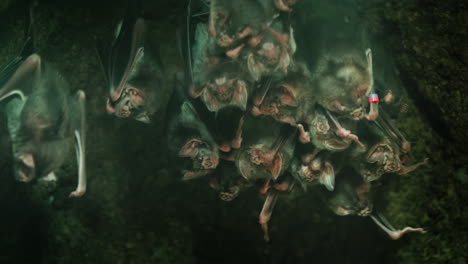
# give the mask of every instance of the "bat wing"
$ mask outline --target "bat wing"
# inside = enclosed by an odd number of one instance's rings
[[[9,80],[16,70],[21,64],[24,60],[25,59],[20,56],[18,56],[11,60],[11,61],[0,66],[0,87],[3,87],[8,80]]]
[[[80,114],[80,125],[79,129],[74,131],[75,139],[75,147],[78,166],[78,183],[76,189],[70,193],[69,197],[78,197],[82,196],[86,192],[87,184],[86,168],[85,157],[85,140],[86,124],[85,101],[85,95],[83,91],[79,90],[77,94]]]
[[[13,76],[18,69],[33,52],[33,42],[31,37],[28,37],[26,40],[24,45],[19,55],[14,58],[10,61],[0,66],[0,101],[12,95],[19,95],[24,102],[25,97],[21,91],[23,89],[7,89],[9,90],[3,88],[7,83]]]
[[[195,36],[197,24],[202,23],[207,23],[209,15],[210,1],[204,0],[190,0],[187,9],[187,15],[186,20],[185,29],[178,34],[178,46],[180,55],[186,66],[186,73],[191,83],[195,82],[194,81],[193,70],[193,55],[192,48],[195,41]]]
[[[0,101],[1,101],[13,95],[19,95],[24,103],[28,94],[32,92],[33,85],[38,79],[40,75],[41,58],[38,54],[33,54],[28,57],[24,60],[21,58],[16,58],[11,62],[5,66],[4,74],[0,73],[2,81],[5,80],[5,82],[0,88]]]
[[[144,45],[144,30],[145,28],[143,19],[136,19],[138,20],[120,21],[117,25],[113,37],[110,42],[98,41],[97,46],[97,52],[100,59],[102,68],[109,90],[111,100],[114,102],[118,100],[127,82],[131,77],[137,63],[143,57]]]

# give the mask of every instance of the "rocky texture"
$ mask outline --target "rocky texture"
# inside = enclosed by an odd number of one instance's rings
[[[387,40],[388,48],[394,52],[400,73],[413,103],[409,110],[408,116],[400,126],[409,135],[414,147],[415,159],[421,159],[425,156],[430,157],[431,167],[413,172],[410,177],[403,177],[393,186],[392,192],[385,198],[391,202],[388,208],[389,215],[401,224],[413,221],[417,221],[428,230],[428,234],[405,241],[405,245],[399,249],[398,254],[402,263],[416,263],[420,262],[435,263],[464,263],[468,257],[467,249],[468,213],[465,201],[468,197],[467,164],[467,150],[464,143],[468,135],[468,92],[466,85],[468,74],[468,34],[467,30],[468,4],[458,1],[385,1],[375,0],[369,13],[374,20],[377,33]]]

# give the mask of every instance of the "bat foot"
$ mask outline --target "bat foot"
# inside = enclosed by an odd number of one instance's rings
[[[81,190],[83,191],[74,191],[69,194],[70,199],[72,197],[81,197],[85,194],[86,190]]]

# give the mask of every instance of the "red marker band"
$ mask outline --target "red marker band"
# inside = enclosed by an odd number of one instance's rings
[[[375,103],[379,102],[379,98],[377,94],[373,93],[374,94],[370,94],[368,98],[368,102],[371,103]]]

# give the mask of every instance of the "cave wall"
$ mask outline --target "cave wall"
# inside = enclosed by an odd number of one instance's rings
[[[70,199],[66,196],[73,189],[76,178],[76,166],[71,159],[58,174],[60,178],[57,189],[46,184],[26,185],[13,182],[9,165],[11,158],[3,149],[0,158],[1,186],[0,263],[161,263],[308,263],[312,262],[335,263],[466,263],[468,233],[466,204],[468,179],[467,157],[464,145],[468,127],[466,78],[467,50],[466,41],[467,5],[459,1],[359,1],[371,23],[373,33],[384,38],[388,48],[392,50],[408,94],[408,111],[398,124],[412,142],[414,162],[429,157],[431,164],[406,176],[388,175],[378,191],[384,194],[378,201],[387,217],[398,227],[407,225],[422,226],[429,231],[423,235],[410,235],[399,241],[391,241],[375,227],[370,219],[334,216],[313,194],[294,198],[281,197],[271,223],[272,243],[264,244],[257,218],[262,203],[254,189],[230,203],[219,201],[215,193],[209,189],[207,180],[181,182],[173,164],[166,158],[162,132],[164,112],[158,113],[159,119],[151,127],[131,121],[116,120],[105,113],[104,103],[105,85],[94,49],[94,36],[112,31],[114,20],[126,12],[126,1],[40,1],[35,13],[36,51],[59,68],[75,90],[82,89],[87,95],[89,190],[82,199]],[[143,1],[141,8],[154,38],[159,42],[168,85],[162,99],[168,98],[173,73],[183,68],[177,53],[176,30],[184,24],[186,1],[160,1]],[[1,1],[0,63],[14,57],[22,43],[27,19],[27,2]],[[2,139],[2,146],[8,146],[8,140]]]

